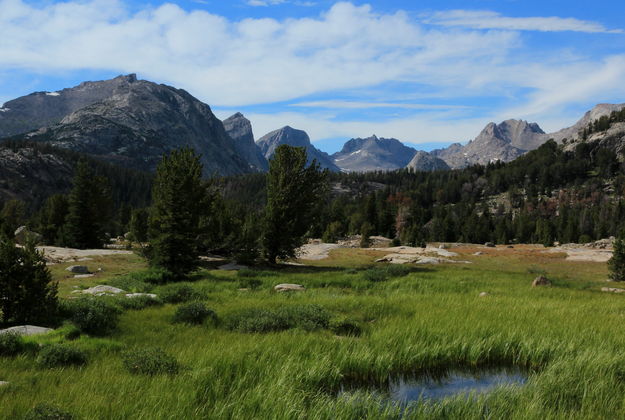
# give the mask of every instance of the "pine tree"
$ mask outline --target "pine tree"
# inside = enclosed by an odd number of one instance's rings
[[[39,322],[44,322],[55,313],[57,301],[57,283],[53,282],[44,258],[36,249],[34,245],[30,244],[23,248],[15,246],[13,241],[3,237],[0,241],[0,309],[3,323],[15,323],[19,324]]]
[[[132,240],[141,243],[148,241],[148,224],[149,214],[147,209],[134,209],[131,214],[129,225],[130,232]]]
[[[81,161],[77,166],[73,182],[73,186],[68,199],[68,213],[62,234],[62,241],[65,246],[81,249],[101,247],[105,240],[104,228],[110,217],[112,202],[110,188],[106,179],[96,176],[85,161]]]
[[[152,191],[153,201],[149,222],[149,233],[150,249],[148,254],[151,265],[162,268],[170,272],[176,280],[183,279],[199,266],[199,251],[200,219],[203,212],[210,208],[206,184],[202,180],[202,165],[197,154],[191,149],[186,148],[173,151],[168,155],[164,156],[158,167]]]
[[[275,263],[278,258],[286,258],[294,256],[296,248],[303,244],[303,237],[311,225],[314,215],[312,211],[316,203],[320,201],[326,187],[327,171],[320,171],[317,162],[313,161],[311,165],[306,167],[307,155],[304,148],[282,145],[277,148],[274,156],[270,163],[269,172],[267,176],[267,201],[264,231],[262,240],[265,258],[271,263]]]
[[[625,241],[622,234],[615,240],[614,244],[613,257],[608,261],[608,265],[610,272],[609,278],[614,281],[625,281]]]

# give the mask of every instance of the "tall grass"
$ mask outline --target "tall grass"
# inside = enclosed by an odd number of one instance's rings
[[[532,263],[512,258],[503,261],[485,260],[469,266],[444,266],[401,273],[378,282],[368,281],[361,270],[295,268],[242,274],[214,272],[191,285],[217,314],[240,313],[251,308],[274,313],[308,304],[324,309],[332,319],[351,319],[362,328],[360,336],[338,336],[330,329],[293,328],[282,331],[254,333],[231,330],[224,324],[207,323],[200,326],[170,323],[180,303],[123,312],[117,329],[105,338],[82,337],[71,344],[89,351],[89,365],[62,369],[42,369],[33,362],[37,356],[29,353],[0,358],[0,379],[11,384],[0,389],[0,418],[20,418],[39,403],[51,404],[84,419],[344,419],[365,418],[378,419],[589,418],[625,418],[625,333],[622,327],[625,311],[623,296],[598,293],[605,270],[603,264],[565,263],[558,259],[541,261],[541,269],[556,280],[554,288],[530,288],[534,276],[526,270]],[[508,387],[470,399],[459,397],[437,402],[421,402],[403,408],[386,400],[383,395],[362,390],[338,395],[337,390],[345,383],[385,384],[390,376],[457,367],[493,366],[525,366],[532,374],[523,387]],[[122,363],[128,350],[158,347],[185,367],[176,375],[132,375]],[[306,286],[307,292],[286,295],[273,292],[273,285],[288,281]],[[253,289],[239,290],[239,278],[258,278],[261,284]],[[63,342],[63,334],[55,334],[52,339]],[[482,290],[491,294],[484,298],[477,297]]]

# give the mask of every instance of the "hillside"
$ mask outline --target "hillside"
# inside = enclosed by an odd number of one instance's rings
[[[16,115],[43,115],[47,118],[29,120],[30,129],[36,124],[44,124],[21,138],[50,144],[54,146],[94,156],[104,161],[128,168],[144,171],[154,171],[163,154],[178,147],[192,147],[201,155],[205,175],[230,175],[251,172],[250,165],[238,152],[232,139],[227,135],[223,125],[214,115],[209,106],[201,102],[183,90],[142,80],[130,75],[106,81],[84,83],[75,88],[63,91],[56,96],[38,94],[8,102],[3,109],[10,109],[2,114],[6,118],[0,121],[0,127],[4,126],[7,133],[15,131],[13,120],[7,118]],[[54,103],[57,99],[66,105],[53,112]],[[11,107],[15,102],[24,105],[14,111]],[[47,126],[58,118],[62,118],[57,123]],[[65,115],[59,115],[66,111],[72,111]]]

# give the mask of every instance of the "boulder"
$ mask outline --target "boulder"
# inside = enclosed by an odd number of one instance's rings
[[[21,226],[15,230],[15,234],[14,232],[16,242],[21,245],[26,245],[30,241],[34,242],[35,244],[39,243],[42,239],[42,235],[38,233],[31,231],[25,226]]]
[[[73,276],[75,277],[73,278],[90,278],[96,276],[93,274],[78,274]]]
[[[532,287],[549,286],[551,286],[551,282],[544,276],[540,276],[536,278],[535,278],[533,282],[532,283]]]
[[[495,246],[495,244],[491,242],[487,242],[484,244],[487,248],[488,247],[494,248]]]
[[[87,266],[78,265],[74,265],[66,268],[66,271],[68,271],[75,274],[90,274],[88,269]]]
[[[243,269],[247,269],[248,267],[244,265],[240,265],[235,263],[227,263],[229,264],[225,264],[218,267],[219,270],[228,271],[235,271]]]
[[[485,297],[490,296],[490,294],[486,292],[481,292],[479,295],[479,297]]]
[[[132,298],[147,297],[154,299],[158,298],[156,294],[146,293],[130,293],[125,295],[127,299],[128,298]]]
[[[625,289],[617,288],[604,287],[600,289],[602,292],[615,293],[619,294],[621,293],[625,293]]]
[[[4,387],[9,385],[9,382],[4,381],[0,381],[0,388]]]
[[[279,284],[274,287],[274,291],[281,292],[302,291],[306,290],[304,286],[296,284]]]
[[[483,252],[477,251],[479,252],[476,252],[472,255],[476,256],[480,256],[483,255]]]
[[[29,325],[22,325],[0,330],[0,334],[14,333],[23,336],[32,336],[44,334],[51,332],[53,329],[48,328]]]
[[[82,291],[82,294],[89,294],[94,296],[115,295],[125,293],[125,291],[121,289],[106,285],[98,285],[91,288],[86,289]]]

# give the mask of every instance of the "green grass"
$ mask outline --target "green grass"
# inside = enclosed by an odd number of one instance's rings
[[[104,337],[66,338],[69,325],[47,337],[27,339],[42,344],[66,343],[87,353],[88,365],[44,370],[36,364],[37,352],[31,350],[16,357],[0,357],[0,379],[12,384],[0,389],[0,418],[20,418],[40,403],[51,404],[82,419],[283,419],[516,418],[520,419],[619,418],[625,417],[625,297],[598,292],[606,277],[605,264],[568,262],[558,255],[533,256],[508,253],[495,257],[470,258],[474,264],[416,267],[409,273],[396,273],[381,281],[369,281],[364,273],[376,253],[358,250],[354,260],[349,260],[349,250],[342,250],[312,267],[248,270],[241,277],[232,272],[202,271],[190,285],[221,320],[249,308],[275,311],[315,304],[331,314],[331,322],[348,319],[362,327],[361,335],[336,335],[331,328],[308,329],[296,326],[283,331],[258,334],[230,330],[225,322],[190,325],[171,322],[180,303],[123,311],[117,330]],[[526,386],[505,388],[477,399],[453,398],[437,403],[415,404],[405,412],[364,391],[336,395],[342,383],[383,384],[389,376],[452,367],[482,365],[516,365],[530,368],[531,376]],[[130,351],[155,347],[172,356],[181,366],[175,375],[135,375],[124,367],[124,356]],[[106,273],[120,273],[143,269],[141,261],[129,256],[111,258]],[[273,286],[279,283],[299,283],[308,289],[303,293],[275,294]],[[531,282],[540,270],[555,282],[552,288],[530,288]],[[258,279],[256,289],[240,290],[240,279]],[[484,298],[477,297],[483,290],[491,295]]]

